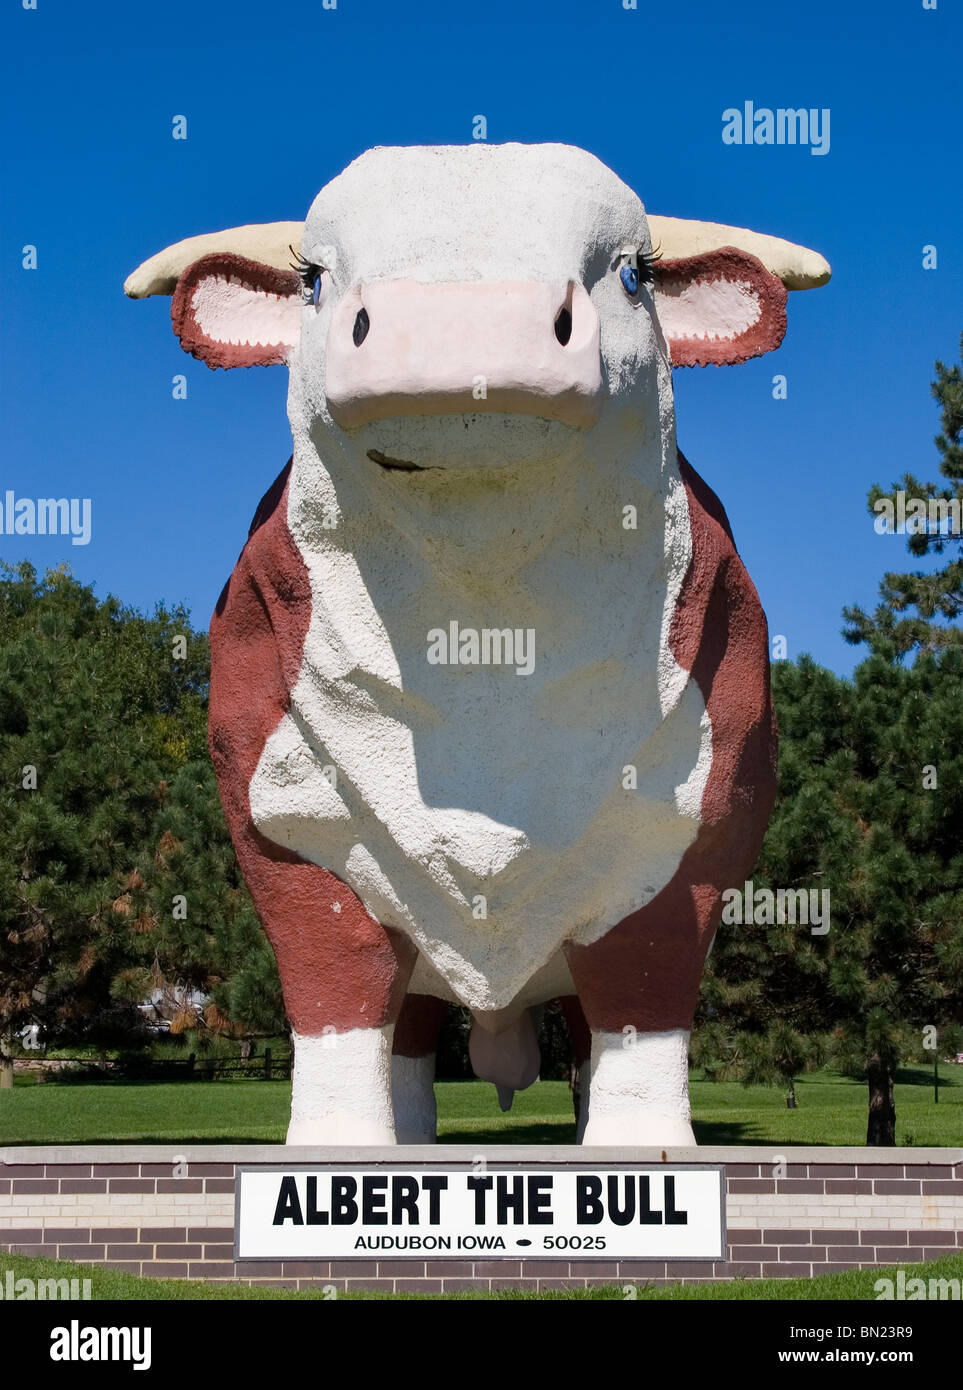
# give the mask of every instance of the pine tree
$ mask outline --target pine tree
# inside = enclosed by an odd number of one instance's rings
[[[140,865],[144,883],[143,905],[154,926],[149,945],[153,987],[166,993],[173,1031],[206,1030],[234,1035],[274,1034],[285,1030],[284,1008],[275,960],[239,871],[220,804],[215,778],[206,752],[181,768],[171,786],[155,826],[156,847],[151,857]],[[190,996],[210,997],[207,1006],[189,1003]]]
[[[11,1042],[25,1025],[40,1024],[48,1042],[86,1042],[104,1048],[137,1040],[141,1019],[138,1007],[160,980],[175,977],[213,990],[213,1008],[242,1009],[246,1017],[277,1024],[280,993],[273,961],[238,873],[206,754],[208,662],[207,637],[194,632],[185,609],[159,607],[151,618],[125,608],[113,597],[102,601],[61,568],[39,579],[29,563],[0,571],[0,811],[5,829],[0,841],[0,1074],[11,1084]],[[172,918],[172,895],[185,892],[189,910],[183,923]]]
[[[867,1144],[895,1143],[894,1079],[898,1062],[927,1059],[932,1037],[943,1056],[961,1047],[963,1008],[963,851],[958,828],[963,818],[963,649],[954,647],[921,656],[911,668],[872,655],[847,682],[806,659],[776,666],[773,684],[780,729],[780,794],[753,879],[755,887],[829,889],[830,931],[816,936],[805,926],[758,921],[721,928],[703,991],[701,1028],[693,1055],[717,1073],[751,1082],[778,1077],[787,1081],[823,1056],[847,1073],[865,1076],[868,1088]]]
[[[725,913],[708,962],[692,1044],[692,1060],[714,1078],[739,1080],[746,1084],[782,1084],[792,1094],[794,1079],[823,1060],[833,1016],[828,985],[825,937],[813,935],[807,924],[765,919],[777,916],[757,907],[751,920],[733,923]],[[781,661],[773,670],[773,694],[780,726],[779,795],[751,882],[754,894],[794,889],[819,892],[829,885],[849,881],[856,854],[857,830],[837,800],[836,789],[850,774],[849,753],[842,727],[851,717],[852,690],[848,683],[803,656],[798,664]],[[838,893],[832,893],[833,922],[839,910]]]
[[[773,685],[780,730],[779,796],[754,880],[771,888],[824,885],[831,889],[831,931],[812,940],[797,928],[754,922],[720,931],[703,994],[704,1027],[695,1052],[718,1070],[748,1080],[782,1076],[824,1054],[844,1070],[865,1075],[869,1091],[868,1144],[895,1143],[894,1077],[900,1060],[923,1060],[933,1041],[943,1056],[959,1047],[963,1012],[963,712],[963,592],[963,537],[929,525],[908,536],[908,550],[916,556],[949,554],[945,564],[931,573],[887,573],[880,587],[881,603],[871,617],[857,607],[844,609],[847,641],[866,644],[870,654],[846,682],[808,660],[776,666]],[[886,492],[875,485],[869,493],[869,512],[884,516],[886,503],[897,515],[898,493],[963,509],[963,372],[938,361],[932,391],[940,407],[942,429],[935,439],[944,484],[922,483],[909,472]]]
[[[113,991],[114,980],[127,963],[127,930],[112,907],[132,846],[142,841],[155,814],[162,745],[152,712],[156,705],[156,683],[145,645],[147,629],[129,630],[124,612],[112,598],[102,603],[61,568],[38,582],[34,569],[23,563],[0,582],[0,806],[5,830],[0,849],[0,1035],[8,1039],[25,1023],[41,1022],[49,1035],[73,1032],[100,1041],[118,1026],[131,1026],[131,1010]]]
[[[912,556],[947,555],[946,564],[932,572],[886,573],[880,587],[881,602],[871,617],[857,606],[844,609],[846,639],[853,644],[862,643],[890,660],[901,660],[914,651],[931,650],[963,643],[963,628],[958,621],[963,610],[963,534],[930,523],[918,530],[912,518],[907,523],[907,549]],[[908,472],[886,491],[875,484],[868,494],[868,509],[881,521],[886,514],[880,509],[887,502],[896,514],[897,494],[956,507],[958,516],[963,510],[963,375],[960,365],[949,367],[937,360],[931,390],[940,408],[941,429],[934,441],[939,455],[942,483],[920,481]]]

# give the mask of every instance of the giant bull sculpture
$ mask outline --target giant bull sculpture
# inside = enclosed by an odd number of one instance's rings
[[[477,146],[374,149],[321,190],[304,224],[278,223],[191,238],[151,258],[127,280],[128,295],[171,294],[173,326],[185,349],[214,368],[287,362],[293,457],[263,499],[211,624],[210,749],[239,863],[277,957],[296,1052],[289,1143],[387,1143],[434,1139],[433,1057],[445,1001],[461,1001],[474,1016],[470,1053],[477,1073],[510,1093],[538,1076],[533,1006],[560,997],[583,1064],[582,1140],[586,1143],[691,1144],[686,1052],[702,967],[721,913],[721,894],[751,871],[772,805],[775,757],[765,619],[718,500],[677,450],[671,367],[741,362],[780,345],[787,291],[824,284],[830,269],[815,252],[735,228],[649,217],[636,195],[592,155],[566,146]]]

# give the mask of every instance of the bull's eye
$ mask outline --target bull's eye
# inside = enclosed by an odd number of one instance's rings
[[[312,303],[317,309],[320,305],[323,294],[325,269],[316,265],[308,265],[302,270],[301,275],[303,290],[303,298],[305,303]]]
[[[324,290],[324,276],[326,271],[324,266],[308,261],[297,252],[291,249],[296,258],[291,267],[296,270],[300,278],[302,290],[302,299],[305,304],[312,303],[317,309],[320,305]]]
[[[639,278],[638,269],[630,265],[623,265],[620,271],[620,279],[623,286],[629,295],[635,296],[638,292],[639,286]]]
[[[653,283],[655,276],[655,266],[661,254],[659,250],[648,252],[631,244],[622,247],[616,262],[622,287],[631,298],[637,297],[641,285]]]

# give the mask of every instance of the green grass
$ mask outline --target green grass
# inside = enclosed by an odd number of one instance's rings
[[[866,1083],[823,1070],[796,1081],[797,1109],[787,1110],[784,1089],[698,1081],[691,1084],[695,1134],[700,1144],[794,1144],[860,1146],[866,1143],[868,1096]],[[963,1065],[940,1064],[940,1103],[934,1103],[932,1070],[910,1067],[898,1070],[895,1089],[897,1146],[954,1146],[963,1142]]]
[[[10,1091],[0,1091],[0,1144],[72,1144],[106,1142],[283,1142],[290,1104],[290,1083],[257,1081],[175,1082],[37,1083],[26,1076]],[[694,1072],[691,1087],[695,1134],[700,1144],[857,1145],[865,1144],[867,1093],[864,1083],[820,1071],[796,1082],[797,1109],[787,1110],[782,1089],[707,1082]],[[494,1087],[482,1082],[438,1082],[439,1138],[446,1143],[574,1143],[575,1132],[567,1083],[545,1081],[517,1094],[512,1111],[503,1115],[498,1109]],[[951,1146],[963,1143],[963,1065],[941,1065],[940,1103],[933,1103],[932,1075],[924,1069],[902,1069],[896,1085],[897,1144],[912,1146]]]
[[[323,1288],[299,1291],[241,1284],[143,1278],[103,1268],[4,1253],[0,1252],[0,1280],[11,1269],[15,1278],[91,1280],[91,1301],[324,1300]],[[632,1281],[636,1299],[648,1301],[681,1300],[769,1300],[792,1301],[876,1300],[875,1282],[883,1277],[895,1281],[895,1268],[880,1268],[819,1276],[813,1279],[720,1281],[716,1283],[658,1285]],[[467,1291],[439,1295],[372,1291],[338,1293],[338,1300],[493,1301],[570,1301],[624,1301],[628,1285],[611,1284],[584,1289],[548,1290],[539,1293],[525,1290]],[[907,1278],[963,1279],[963,1254],[933,1262],[903,1267]]]

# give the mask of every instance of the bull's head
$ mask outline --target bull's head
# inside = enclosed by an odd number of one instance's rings
[[[670,366],[738,363],[778,346],[785,331],[786,290],[821,286],[831,274],[822,256],[782,240],[722,225],[650,216],[634,193],[593,156],[570,146],[477,144],[465,147],[376,148],[361,156],[319,193],[304,222],[243,227],[182,241],[144,262],[125,283],[127,295],[173,294],[172,322],[184,348],[213,368],[288,363],[291,370],[289,411],[295,438],[326,458],[333,452],[365,468],[417,469],[519,462],[577,449],[602,422],[661,439],[666,453],[673,448]]]

